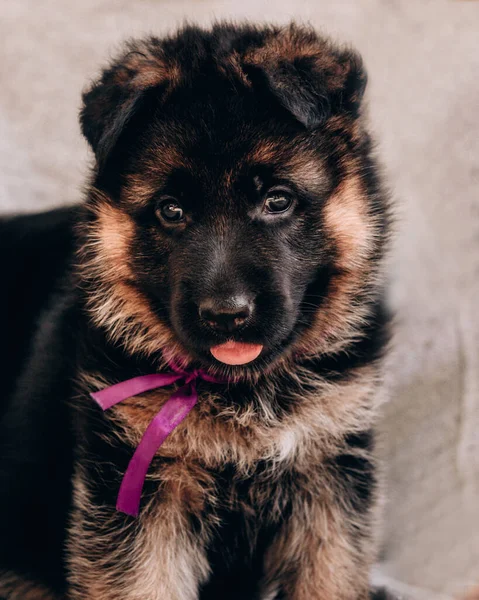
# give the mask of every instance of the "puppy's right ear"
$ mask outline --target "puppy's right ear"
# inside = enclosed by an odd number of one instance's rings
[[[145,41],[133,41],[127,44],[126,51],[107,68],[103,72],[101,76],[82,96],[83,103],[80,114],[80,121],[83,134],[93,149],[99,166],[103,165],[128,121],[132,116],[146,90],[155,87],[173,84],[179,77],[177,65],[167,63],[159,39],[151,38]]]

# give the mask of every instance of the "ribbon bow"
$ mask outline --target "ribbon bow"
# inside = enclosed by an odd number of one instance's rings
[[[148,469],[157,451],[167,437],[186,417],[195,405],[198,399],[195,382],[199,379],[214,383],[225,383],[201,371],[196,370],[192,372],[182,372],[144,375],[124,381],[90,394],[95,401],[104,411],[126,399],[147,391],[170,385],[179,380],[184,380],[184,385],[172,394],[153,419],[146,430],[130,461],[122,480],[117,499],[116,507],[118,511],[134,516],[138,516],[142,490]]]

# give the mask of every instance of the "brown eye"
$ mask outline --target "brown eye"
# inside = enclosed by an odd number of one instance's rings
[[[290,209],[293,203],[292,197],[288,194],[284,192],[275,192],[268,195],[264,203],[264,211],[271,214],[275,214],[284,213]]]
[[[157,217],[164,221],[168,223],[174,224],[182,222],[184,219],[184,211],[180,204],[176,200],[172,198],[168,198],[159,204],[156,210]]]

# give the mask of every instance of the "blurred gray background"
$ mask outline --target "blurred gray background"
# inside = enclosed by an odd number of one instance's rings
[[[376,575],[397,590],[421,599],[454,597],[479,580],[479,1],[469,0],[277,0],[169,0],[3,0],[0,4],[0,212],[39,210],[80,200],[82,184],[92,158],[79,132],[77,121],[81,90],[125,37],[147,33],[163,34],[187,19],[206,24],[216,17],[247,17],[255,21],[307,21],[341,41],[351,42],[362,52],[369,72],[369,113],[389,184],[397,204],[397,233],[390,262],[390,299],[396,314],[396,334],[386,376],[387,401],[382,408],[381,449],[388,485],[388,501],[384,509],[382,562]]]

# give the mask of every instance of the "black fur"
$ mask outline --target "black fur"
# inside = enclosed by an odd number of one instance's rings
[[[73,441],[69,414],[65,401],[71,394],[73,375],[71,368],[75,353],[73,340],[77,310],[68,285],[73,246],[72,224],[77,218],[79,209],[61,209],[42,214],[0,220],[0,230],[3,289],[1,300],[5,321],[1,367],[0,476],[0,566],[27,575],[61,589],[64,583],[64,560],[63,549],[67,516],[70,503]]]

